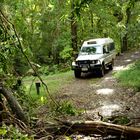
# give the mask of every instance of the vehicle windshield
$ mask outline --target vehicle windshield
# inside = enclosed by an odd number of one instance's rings
[[[98,45],[94,46],[83,46],[81,49],[80,54],[84,54],[82,55],[87,54],[99,54],[103,53],[102,48],[102,46],[101,45]]]

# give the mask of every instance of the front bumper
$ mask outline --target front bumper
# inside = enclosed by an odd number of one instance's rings
[[[99,64],[79,64],[81,65],[76,64],[72,64],[72,70],[78,70],[82,72],[93,72],[95,70],[101,69],[101,66],[103,65]]]

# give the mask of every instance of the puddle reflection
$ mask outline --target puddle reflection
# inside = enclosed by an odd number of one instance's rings
[[[97,92],[97,94],[107,95],[115,93],[114,92],[114,90],[109,88],[102,88],[104,89],[99,89],[95,92]]]
[[[94,115],[99,113],[103,116],[105,117],[109,117],[113,115],[113,113],[118,111],[122,109],[121,108],[118,104],[107,104],[102,106],[98,108],[97,108],[94,110],[86,110],[86,113],[90,114],[94,114]]]
[[[130,59],[128,59],[124,61],[128,62],[131,62],[133,60]]]
[[[103,106],[99,109],[101,114],[104,116],[111,116],[114,111],[118,111],[120,108],[120,106],[116,104],[113,104],[109,105],[105,105]]]

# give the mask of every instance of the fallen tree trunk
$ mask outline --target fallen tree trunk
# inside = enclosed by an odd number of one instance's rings
[[[17,118],[26,124],[28,124],[28,120],[23,111],[20,105],[16,99],[13,95],[13,93],[9,90],[5,88],[2,84],[1,82],[0,85],[0,92],[3,94],[7,101],[14,114],[15,114]]]
[[[77,132],[81,134],[87,135],[92,134],[99,134],[103,136],[112,135],[119,136],[123,136],[129,138],[133,137],[131,138],[135,139],[133,138],[140,138],[140,128],[131,127],[129,126],[125,126],[113,124],[108,123],[100,121],[93,121],[77,122],[66,122],[60,121],[61,125],[65,126],[61,129],[63,132],[72,133]]]

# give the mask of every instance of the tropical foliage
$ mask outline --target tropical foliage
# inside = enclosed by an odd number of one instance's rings
[[[70,70],[71,63],[79,49],[83,41],[90,38],[110,37],[114,39],[116,46],[116,50],[118,53],[126,51],[129,49],[131,49],[139,47],[140,33],[140,0],[97,0],[99,1],[91,0],[41,0],[0,0],[0,77],[5,86],[14,90],[17,83],[17,79],[21,79],[25,76],[29,75],[40,76],[38,74],[44,75],[48,75],[59,71],[63,71]],[[30,105],[35,103],[33,98],[33,102],[29,99],[28,95],[25,94],[26,90],[22,89],[16,89],[16,94],[14,94],[22,105],[24,110],[28,112],[27,115],[33,115],[32,111],[28,109]],[[75,114],[77,113],[74,107],[68,102],[59,104],[62,105],[57,109],[61,112],[69,114]],[[2,131],[3,135],[9,134],[4,128]],[[16,134],[15,130],[11,131]],[[13,125],[11,129],[15,129]],[[39,80],[42,78],[39,76]]]
[[[140,2],[136,0],[123,1],[115,0],[107,1],[99,0],[101,1],[87,0],[72,0],[65,2],[59,0],[55,1],[45,0],[41,1],[35,0],[26,0],[22,1],[18,0],[11,1],[7,0],[3,0],[1,3],[1,34],[0,33],[1,40],[1,44],[3,51],[5,50],[8,55],[7,59],[11,58],[16,71],[20,74],[23,74],[27,69],[22,67],[26,62],[22,56],[20,51],[17,46],[18,46],[17,38],[15,35],[13,27],[9,24],[12,23],[17,32],[22,44],[24,51],[31,59],[33,61],[42,65],[46,65],[57,64],[65,63],[70,64],[72,57],[78,50],[83,40],[88,38],[105,37],[111,37],[115,40],[116,44],[116,49],[118,52],[127,50],[128,48],[137,47],[139,44],[139,35],[140,19],[139,14],[140,10],[139,8]],[[12,53],[8,53],[9,50]]]

